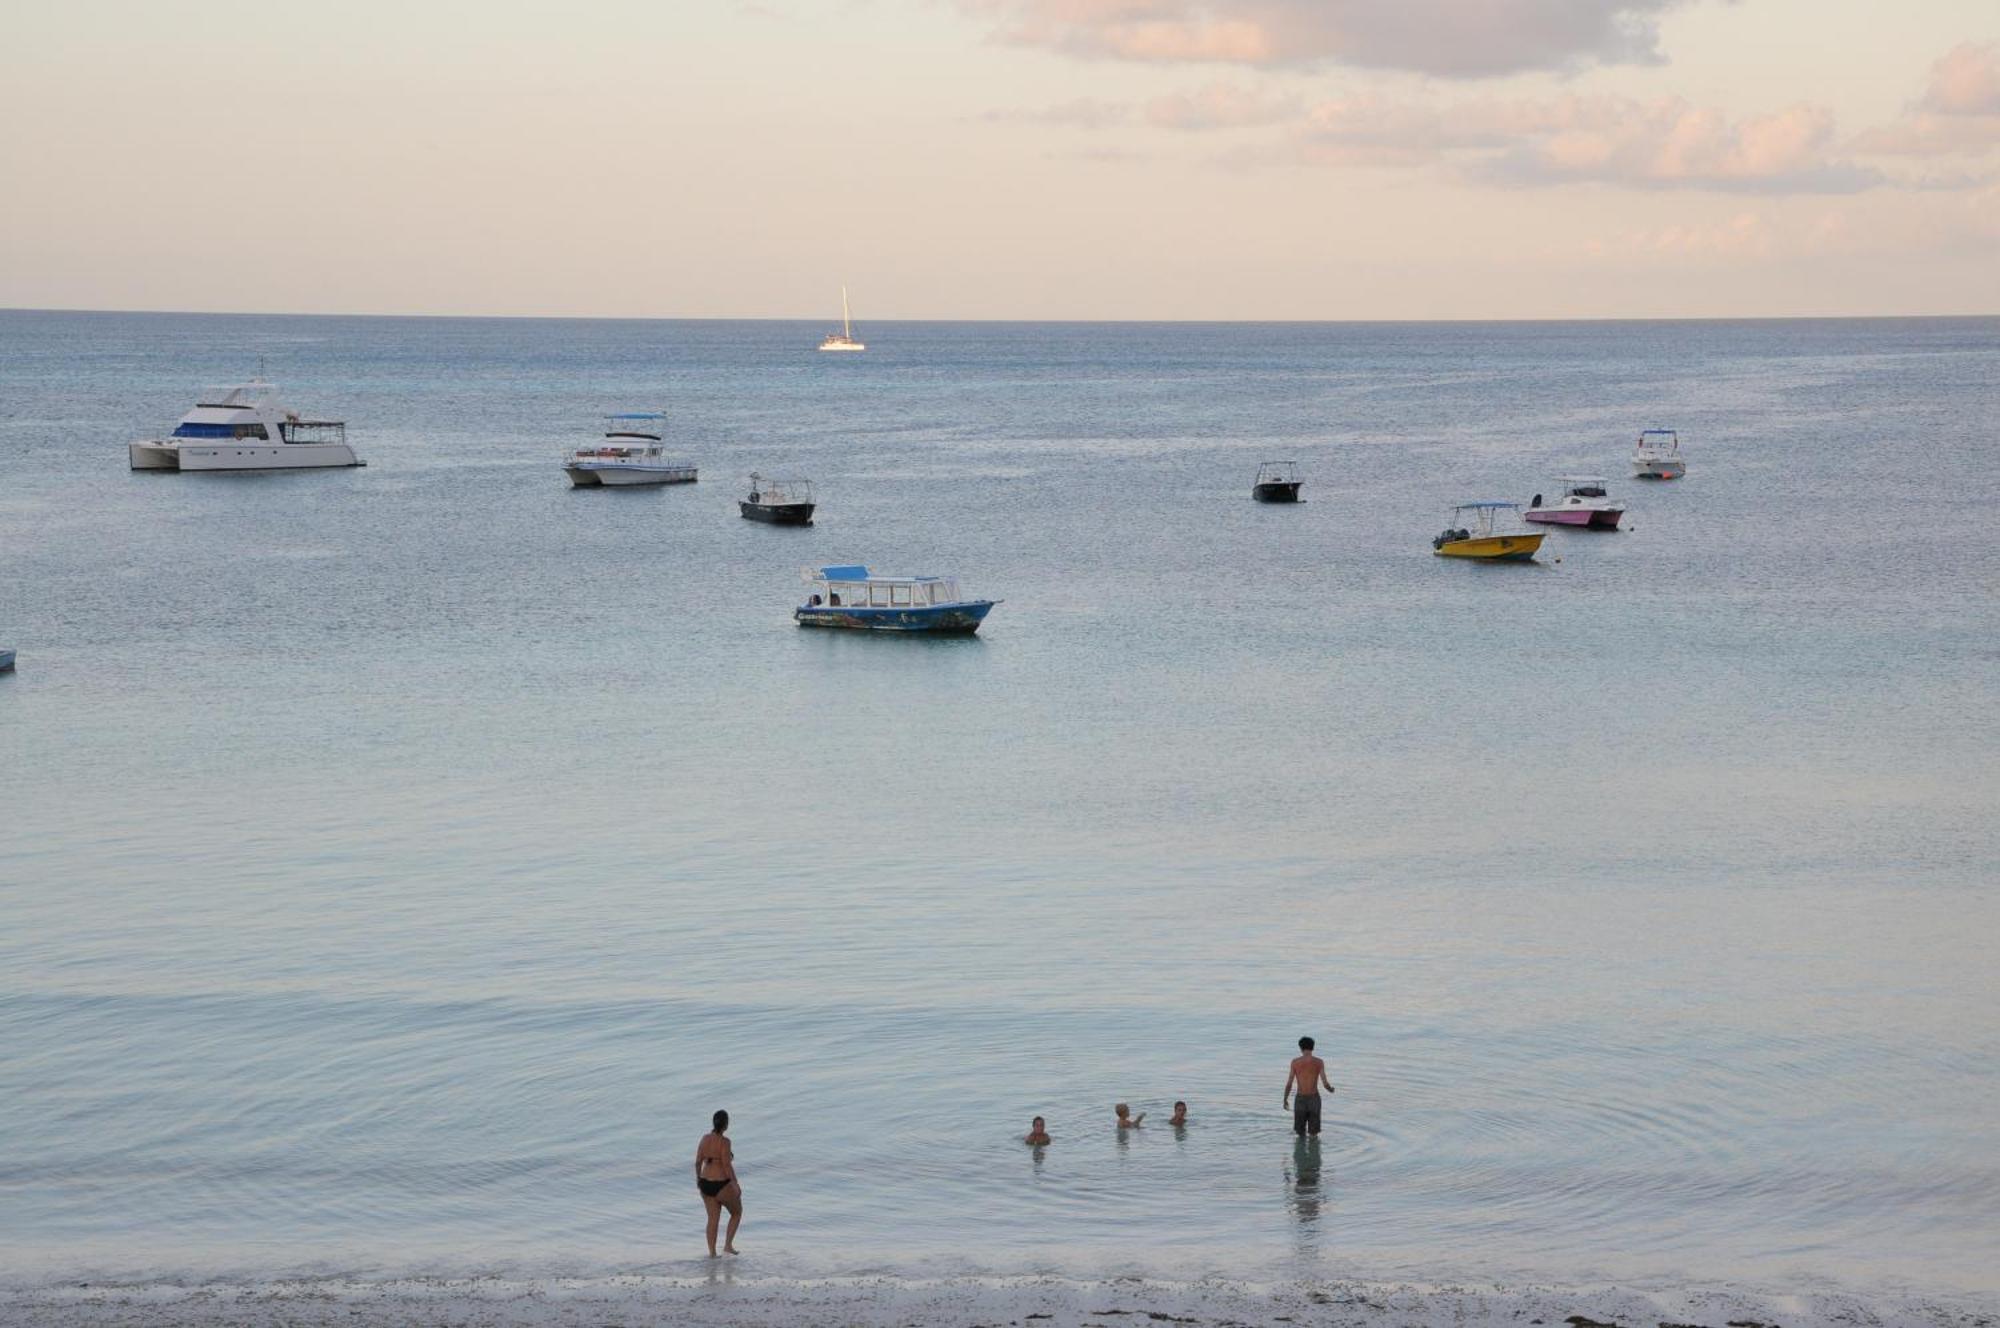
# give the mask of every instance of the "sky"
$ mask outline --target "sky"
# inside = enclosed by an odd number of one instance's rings
[[[862,327],[871,319],[1375,319],[2000,314],[2000,0],[1102,0],[315,0],[0,0],[0,307],[222,311],[666,317],[837,317],[843,283]]]

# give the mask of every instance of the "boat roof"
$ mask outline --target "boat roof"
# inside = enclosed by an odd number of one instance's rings
[[[1594,475],[1563,475],[1557,477],[1560,482],[1571,484],[1593,484],[1602,485],[1608,483],[1605,477]]]
[[[938,581],[946,579],[935,575],[891,576],[871,575],[866,565],[832,565],[819,568],[818,572],[821,577],[829,581],[864,581],[913,583]]]
[[[1650,435],[1676,435],[1677,431],[1673,429],[1659,428],[1650,428],[1641,430],[1641,436]]]
[[[1454,505],[1453,511],[1488,509],[1517,508],[1519,504],[1513,501],[1498,500],[1484,500],[1462,503]]]
[[[611,420],[641,420],[650,421],[665,420],[666,414],[659,412],[625,412],[608,414],[605,418]]]
[[[198,394],[197,405],[202,407],[219,408],[246,408],[251,407],[275,395],[278,389],[276,384],[257,379],[246,383],[205,388]]]

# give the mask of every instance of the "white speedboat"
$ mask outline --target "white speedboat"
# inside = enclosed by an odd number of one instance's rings
[[[206,391],[169,437],[131,442],[128,448],[131,469],[178,471],[241,471],[364,466],[346,440],[344,422],[304,419],[281,404],[277,385],[254,379],[246,384]]]
[[[1685,474],[1686,466],[1681,453],[1676,430],[1650,429],[1640,433],[1632,459],[1633,474],[1637,478],[1666,480],[1680,478]]]
[[[1605,478],[1593,476],[1565,476],[1560,479],[1563,487],[1560,497],[1553,502],[1545,504],[1540,493],[1535,494],[1523,516],[1529,522],[1595,529],[1616,529],[1626,509],[1609,498]]]
[[[564,456],[563,466],[573,486],[635,486],[691,483],[697,481],[697,466],[665,458],[662,445],[664,414],[653,412],[630,412],[606,416],[603,440],[594,446],[572,450]]]
[[[842,291],[843,315],[843,325],[841,331],[831,333],[823,339],[818,348],[822,352],[858,352],[865,351],[866,347],[864,343],[853,337],[849,313],[847,289],[843,286]]]

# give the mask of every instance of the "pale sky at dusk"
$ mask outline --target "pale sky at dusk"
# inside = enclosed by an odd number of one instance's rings
[[[2000,0],[982,0],[863,0],[239,3],[0,2],[0,306],[319,312],[829,317],[850,285],[857,318],[1494,318],[2000,312]]]

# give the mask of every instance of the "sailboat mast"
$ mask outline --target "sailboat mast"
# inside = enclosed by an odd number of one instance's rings
[[[843,334],[845,338],[851,339],[851,321],[849,313],[847,288],[843,285],[842,291],[843,305]]]

